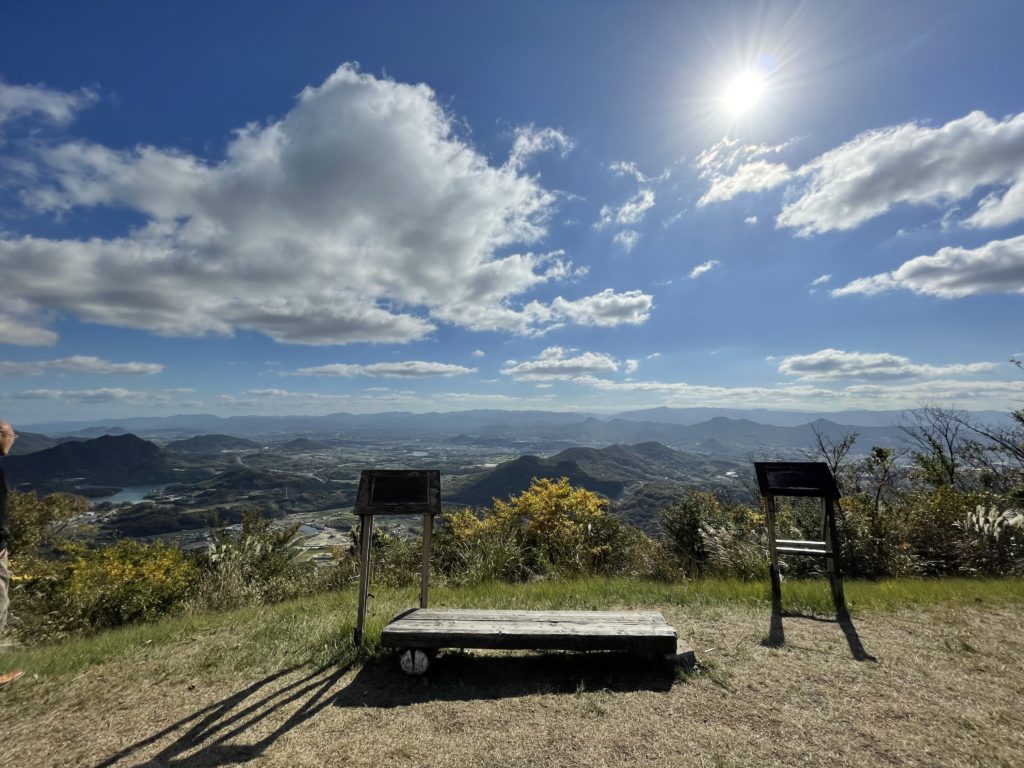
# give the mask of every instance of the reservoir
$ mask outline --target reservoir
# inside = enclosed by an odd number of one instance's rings
[[[125,487],[119,492],[109,496],[98,497],[90,499],[91,503],[96,504],[108,501],[115,504],[126,502],[137,503],[144,501],[147,494],[155,492],[161,492],[166,488],[168,484],[148,484],[150,485],[130,486]]]

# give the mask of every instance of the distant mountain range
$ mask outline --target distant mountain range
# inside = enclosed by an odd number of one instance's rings
[[[694,408],[657,408],[604,415],[573,412],[478,410],[432,413],[391,412],[371,414],[334,413],[321,416],[241,416],[221,417],[209,414],[194,414],[159,417],[135,417],[92,422],[56,422],[22,426],[53,436],[95,437],[101,434],[136,434],[169,437],[187,437],[206,434],[221,434],[237,436],[286,437],[326,435],[374,438],[401,437],[453,437],[521,439],[538,435],[565,435],[565,440],[613,443],[657,440],[675,445],[694,445],[696,432],[683,429],[710,424],[712,429],[725,428],[754,435],[753,427],[806,428],[809,423],[825,422],[861,432],[865,442],[870,429],[891,429],[899,422],[905,411],[790,412],[759,409]],[[1008,414],[996,411],[982,411],[971,414],[981,422],[1000,423],[1010,420]],[[726,442],[722,436],[705,432],[707,437]],[[776,432],[783,443],[791,440]],[[728,426],[729,422],[740,422],[743,426]]]

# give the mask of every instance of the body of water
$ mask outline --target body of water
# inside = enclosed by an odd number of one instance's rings
[[[93,498],[89,500],[95,504],[107,501],[116,504],[124,502],[137,503],[145,500],[145,495],[156,492],[161,492],[166,488],[168,484],[149,484],[151,485],[129,486],[125,487],[119,492],[113,495]]]

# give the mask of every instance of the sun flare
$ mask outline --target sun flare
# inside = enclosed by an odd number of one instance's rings
[[[722,97],[722,101],[729,112],[736,117],[751,111],[760,101],[765,89],[765,77],[759,72],[755,70],[746,70],[734,76],[729,82]]]

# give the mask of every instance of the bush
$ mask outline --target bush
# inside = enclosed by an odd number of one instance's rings
[[[666,545],[677,561],[679,569],[687,576],[721,575],[752,579],[763,578],[767,572],[767,540],[763,515],[745,506],[723,502],[714,493],[690,487],[684,497],[658,512],[666,537]],[[781,507],[777,522],[781,525],[790,524],[794,516],[791,507]]]
[[[311,592],[315,581],[314,564],[296,561],[297,551],[291,544],[297,530],[297,526],[274,530],[270,529],[270,521],[261,517],[258,511],[250,510],[244,513],[240,531],[234,532],[225,528],[214,531],[214,542],[209,550],[200,560],[201,571],[194,597],[196,607],[222,609],[284,600]]]
[[[11,553],[27,553],[35,549],[53,544],[56,532],[62,523],[73,517],[87,512],[89,508],[88,500],[82,497],[61,493],[50,494],[40,499],[35,492],[26,493],[10,490],[8,498],[8,548]]]
[[[177,547],[160,544],[147,544],[126,540],[112,546],[91,550],[80,544],[63,543],[58,560],[30,556],[18,559],[18,573],[13,601],[18,608],[19,633],[26,637],[60,637],[74,632],[91,631],[142,621],[150,621],[182,608],[188,601],[196,580],[197,568]]]
[[[665,570],[656,563],[648,562],[648,556],[658,548],[647,536],[607,515],[608,502],[597,494],[570,485],[567,477],[558,480],[534,479],[526,491],[505,501],[495,500],[492,509],[479,515],[468,508],[444,515],[436,549],[438,567],[452,583],[470,583],[488,580],[521,581],[547,575],[569,576],[626,573],[647,574]]]

